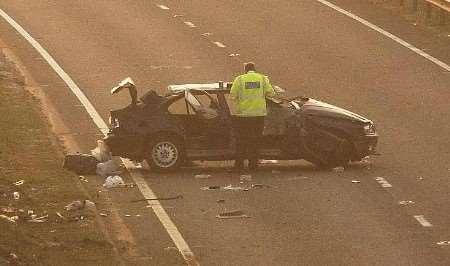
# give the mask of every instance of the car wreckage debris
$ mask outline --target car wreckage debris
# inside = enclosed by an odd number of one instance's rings
[[[166,197],[150,198],[146,198],[142,199],[132,200],[129,202],[137,202],[146,201],[159,200],[157,201],[162,200],[170,200],[181,199],[184,197],[181,195],[176,195],[178,196],[170,197]]]
[[[110,189],[110,188],[125,187],[125,183],[122,178],[122,177],[121,177],[117,175],[113,176],[108,176],[106,179],[104,185],[103,183],[103,187]]]
[[[440,241],[436,243],[437,245],[442,246],[449,246],[450,245],[450,241],[448,240],[444,241]]]
[[[91,155],[95,157],[98,160],[96,161],[103,162],[108,161],[112,159],[111,153],[110,153],[109,149],[103,140],[97,140],[97,146],[95,149],[91,150]]]
[[[216,218],[223,219],[227,219],[244,218],[251,218],[251,216],[249,216],[242,211],[240,210],[234,210],[236,211],[231,211],[219,213],[216,217]]]
[[[97,165],[99,162],[94,156],[87,154],[83,154],[77,153],[75,154],[70,154],[66,155],[64,160],[63,163],[63,168],[67,169],[74,172],[79,175],[88,174],[94,174],[96,173]]]
[[[89,200],[82,200],[84,201],[76,200],[78,201],[74,201],[64,207],[65,210],[67,211],[71,211],[80,210],[86,208],[93,208],[95,207],[95,203]]]

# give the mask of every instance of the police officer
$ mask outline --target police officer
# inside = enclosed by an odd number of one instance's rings
[[[266,105],[266,96],[271,96],[276,95],[267,76],[256,72],[254,62],[249,62],[244,64],[245,74],[238,76],[233,82],[231,89],[231,98],[234,102],[237,117],[235,123],[235,129],[237,134],[236,149],[237,157],[235,161],[235,169],[242,169],[244,165],[244,160],[248,159],[249,163],[248,165],[250,170],[254,170],[257,168],[258,156],[258,151],[264,127],[264,118],[267,114]]]

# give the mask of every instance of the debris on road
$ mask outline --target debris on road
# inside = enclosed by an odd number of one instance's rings
[[[19,181],[12,183],[17,186],[23,185],[25,181],[23,180],[19,180]]]
[[[403,201],[399,201],[398,204],[401,205],[408,205],[413,204],[416,202],[409,200],[401,200]]]
[[[13,197],[15,200],[19,200],[20,198],[20,193],[18,192],[13,192]]]
[[[421,181],[425,179],[421,176],[420,176],[416,179],[419,181]]]
[[[238,53],[233,53],[228,55],[230,56],[228,57],[236,57],[241,55]]]
[[[198,174],[194,176],[196,180],[197,179],[207,179],[211,177],[211,175],[209,174]]]
[[[89,182],[87,178],[84,176],[80,175],[79,178],[79,180],[87,183]]]
[[[360,183],[360,181],[358,180],[353,180],[350,182],[355,183]]]
[[[224,199],[220,199],[215,202],[219,203],[225,203],[225,200]]]
[[[262,164],[277,164],[280,162],[277,160],[260,160],[259,163]]]
[[[200,34],[205,37],[210,36],[213,34],[209,32],[205,32],[205,33]]]
[[[245,190],[245,188],[238,186],[234,186],[231,184],[222,188],[224,190],[234,191],[238,191]]]
[[[180,14],[176,14],[172,16],[175,18],[180,17],[184,17],[184,15]]]
[[[206,187],[201,187],[201,190],[218,190],[222,188],[219,186],[204,186]]]
[[[216,217],[220,219],[225,219],[242,218],[251,218],[250,216],[246,215],[243,211],[239,210],[234,211],[224,212],[217,215]]]
[[[286,180],[292,181],[301,180],[309,179],[309,177],[303,176],[294,176],[296,177],[291,177]]]
[[[5,215],[0,215],[0,219],[3,219],[9,221],[7,222],[15,223],[18,219],[19,217],[18,216],[14,216],[10,217]]]
[[[435,244],[442,246],[446,246],[450,245],[450,241],[448,240],[444,241],[440,241]]]
[[[246,182],[252,181],[252,175],[240,175],[240,181],[248,181]]]
[[[50,216],[48,214],[40,217],[35,217],[27,221],[30,222],[37,223],[41,223],[46,222],[48,217]]]
[[[98,163],[96,167],[96,174],[103,177],[120,174],[120,172],[116,164],[113,160],[109,160],[107,161]]]
[[[91,155],[85,154],[75,153],[77,154],[70,154],[66,155],[63,163],[63,167],[76,173],[79,175],[88,174],[95,174],[96,172],[98,161],[95,157]]]
[[[135,200],[130,201],[132,202],[149,201],[156,200],[170,200],[181,199],[184,197],[181,195],[176,195],[178,196],[170,197],[165,197],[151,198],[147,198]]]
[[[124,181],[123,180],[120,176],[116,175],[114,176],[108,176],[103,185],[103,187],[108,188],[124,187],[125,185]]]
[[[105,213],[99,213],[99,215],[103,217],[107,217],[109,215]]]

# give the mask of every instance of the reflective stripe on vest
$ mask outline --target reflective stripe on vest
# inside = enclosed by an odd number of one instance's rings
[[[239,77],[239,85],[238,102],[236,110],[238,116],[266,116],[266,103],[265,99],[264,90],[265,79],[263,75],[254,72],[250,72],[246,74]],[[250,75],[256,75],[258,80],[254,79],[254,78],[247,81],[245,79]]]

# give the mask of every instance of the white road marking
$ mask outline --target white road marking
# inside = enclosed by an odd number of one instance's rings
[[[222,43],[217,41],[212,43],[214,43],[214,44],[220,48],[225,48],[226,46]]]
[[[403,46],[409,49],[419,55],[425,58],[444,69],[450,72],[450,66],[436,58],[426,53],[422,50],[418,48],[396,36],[384,30],[377,26],[358,16],[335,5],[325,0],[315,0],[343,14],[359,22],[372,29],[393,40]]]
[[[96,125],[105,136],[109,130],[107,125],[85,95],[77,85],[71,78],[59,65],[49,53],[24,29],[13,19],[0,8],[0,16],[4,19],[35,48],[38,53],[44,58],[51,67],[61,78],[67,85],[83,105],[90,116]],[[188,265],[199,265],[193,253],[177,228],[161,205],[159,201],[149,201],[154,212],[164,227],[175,244]],[[155,194],[144,180],[141,174],[131,170],[131,169],[136,168],[130,161],[123,159],[122,160],[125,166],[130,170],[130,174],[134,181],[145,198],[156,198]]]
[[[184,21],[184,24],[188,26],[189,27],[194,28],[197,26],[195,24],[189,21]]]
[[[392,186],[385,178],[381,177],[376,177],[375,179],[382,187],[387,188],[391,188]]]
[[[164,5],[158,4],[156,4],[156,6],[163,10],[169,10],[170,8]]]
[[[423,215],[415,215],[414,218],[424,227],[432,227],[432,225],[428,220],[427,221]]]

